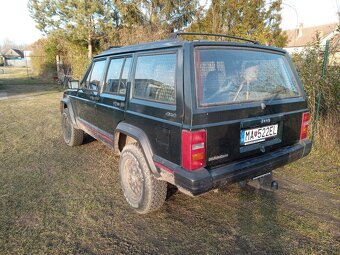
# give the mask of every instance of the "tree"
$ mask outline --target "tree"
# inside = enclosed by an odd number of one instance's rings
[[[275,0],[268,3],[264,0],[213,0],[207,11],[198,16],[188,30],[193,31],[217,33],[222,33],[234,36],[246,37],[260,42],[260,43],[282,47],[286,44],[287,38],[285,34],[283,34],[279,26],[281,22],[281,0]]]
[[[55,31],[62,31],[69,40],[75,42],[86,43],[88,50],[88,59],[92,58],[93,48],[101,37],[105,37],[109,28],[112,33],[112,28],[117,27],[119,23],[117,11],[111,0],[29,0],[28,5],[31,16],[37,23],[37,28],[47,34],[47,35]]]
[[[126,26],[140,25],[149,26],[156,32],[162,31],[168,34],[176,30],[182,29],[192,21],[196,13],[198,5],[198,0],[135,0],[113,0],[114,3],[120,11],[121,19]]]

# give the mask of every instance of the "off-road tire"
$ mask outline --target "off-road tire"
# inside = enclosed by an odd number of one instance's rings
[[[64,140],[67,145],[72,146],[77,146],[82,144],[84,139],[84,132],[81,130],[74,127],[71,120],[68,108],[64,108],[63,112],[61,115],[61,123],[63,135]]]
[[[123,193],[128,203],[140,214],[145,214],[157,210],[163,205],[166,198],[167,190],[167,182],[156,179],[150,170],[143,153],[140,147],[136,144],[127,144],[124,148],[121,154],[119,164],[120,180]]]

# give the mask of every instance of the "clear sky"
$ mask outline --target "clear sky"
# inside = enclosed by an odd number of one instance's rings
[[[283,18],[282,27],[284,29],[296,28],[299,23],[303,23],[305,27],[336,22],[338,21],[337,11],[340,11],[340,0],[283,0],[283,10],[282,14]],[[41,32],[35,28],[35,23],[29,15],[27,4],[28,0],[0,0],[0,44],[2,44],[5,39],[9,39],[18,44],[29,44],[42,37]],[[207,0],[201,0],[201,2],[205,2]]]
[[[18,44],[29,44],[34,42],[42,36],[41,32],[35,28],[35,23],[29,15],[27,4],[28,0],[0,0],[0,44],[2,44],[4,39],[8,39]]]
[[[331,23],[335,23],[339,21],[337,14],[340,10],[340,0],[283,0],[282,11],[282,19],[281,28],[286,29],[290,29],[297,28],[302,22],[304,27],[307,27],[319,25]]]

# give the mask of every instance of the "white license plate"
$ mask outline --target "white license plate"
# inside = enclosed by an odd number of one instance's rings
[[[274,124],[276,125],[271,125],[252,129],[242,130],[241,133],[241,145],[247,145],[264,141],[268,138],[277,136],[278,130],[278,124]]]

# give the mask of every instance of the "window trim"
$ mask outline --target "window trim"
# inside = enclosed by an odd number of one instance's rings
[[[118,55],[110,56],[107,58],[107,63],[108,61],[105,71],[105,75],[103,79],[103,86],[101,87],[100,94],[104,94],[102,93],[113,95],[122,97],[126,98],[127,93],[128,91],[128,87],[125,94],[121,94],[113,92],[107,91],[105,91],[106,86],[105,84],[107,77],[111,61],[111,60],[116,59],[124,59],[123,62],[122,69],[121,67],[119,78],[119,82],[120,82],[125,66],[127,58],[131,58],[131,61],[129,73],[127,79],[127,83],[130,82],[131,78],[131,75],[133,71],[133,62],[134,58],[133,54],[127,54],[122,55]]]
[[[235,46],[231,47],[225,46],[195,46],[194,49],[194,56],[193,60],[194,72],[195,96],[196,100],[196,107],[199,109],[215,107],[241,104],[248,103],[261,102],[258,100],[253,100],[237,102],[217,103],[201,104],[200,95],[200,89],[202,89],[202,83],[199,87],[198,80],[198,75],[200,72],[198,66],[200,63],[200,57],[198,62],[197,60],[199,56],[199,50],[212,50],[216,49],[231,50],[248,51],[263,52],[276,55],[280,55],[283,59],[287,66],[290,71],[292,78],[297,86],[297,90],[299,95],[293,97],[283,98],[284,99],[298,98],[303,97],[303,92],[302,94],[301,86],[297,79],[289,61],[284,53],[271,51],[271,50],[252,48],[235,47]],[[274,101],[279,100],[280,98],[272,100]]]
[[[140,102],[145,101],[152,102],[165,105],[170,106],[176,105],[177,101],[176,97],[177,87],[178,64],[179,59],[178,58],[178,49],[164,49],[166,50],[162,50],[143,52],[137,53],[135,56],[135,60],[134,60],[132,76],[130,90],[130,100],[135,101],[132,99],[136,99],[135,103],[136,102]],[[175,54],[176,58],[175,65],[175,73],[174,90],[175,94],[173,102],[160,101],[160,100],[153,99],[142,97],[134,96],[135,82],[135,77],[137,66],[138,57],[149,56],[166,55],[169,54]]]

